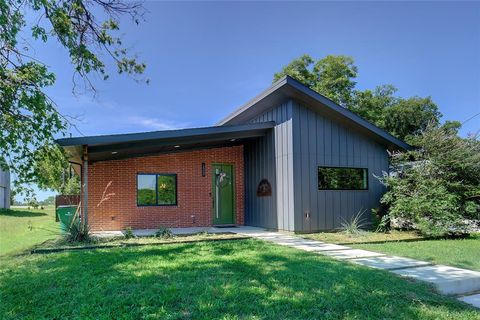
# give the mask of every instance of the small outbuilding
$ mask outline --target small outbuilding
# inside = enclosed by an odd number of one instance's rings
[[[185,227],[247,225],[296,232],[310,232],[335,229],[356,214],[365,211],[365,218],[369,217],[371,209],[379,206],[379,200],[386,188],[376,178],[389,170],[389,151],[408,149],[409,145],[293,79],[286,76],[212,127],[59,139],[58,143],[69,153],[71,162],[77,164],[82,178],[82,214],[93,230],[152,229],[160,227]]]

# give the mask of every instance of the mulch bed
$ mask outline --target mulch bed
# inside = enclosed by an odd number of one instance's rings
[[[31,250],[31,254],[44,254],[61,252],[66,251],[91,250],[108,248],[129,247],[153,246],[158,245],[181,244],[187,243],[206,242],[226,241],[235,240],[241,240],[250,239],[250,237],[241,235],[238,235],[225,238],[216,238],[212,237],[211,239],[206,238],[204,239],[180,240],[182,239],[168,240],[149,243],[127,243],[129,242],[110,244],[105,244],[78,246],[68,246],[49,248],[36,248]]]

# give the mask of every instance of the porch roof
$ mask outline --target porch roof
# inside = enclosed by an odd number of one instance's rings
[[[274,127],[274,122],[265,122],[261,123],[207,127],[137,133],[108,135],[90,136],[59,139],[55,141],[66,150],[69,155],[71,160],[75,162],[81,162],[84,145],[87,149],[89,161],[95,161],[112,160],[158,153],[168,153],[186,150],[210,148],[215,147],[229,146],[242,144],[249,140],[263,136],[266,132]]]

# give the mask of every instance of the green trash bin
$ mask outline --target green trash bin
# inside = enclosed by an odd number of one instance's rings
[[[60,223],[61,230],[64,232],[67,232],[69,227],[71,224],[77,210],[77,205],[64,205],[62,206],[58,206],[56,209],[56,213],[59,219]]]

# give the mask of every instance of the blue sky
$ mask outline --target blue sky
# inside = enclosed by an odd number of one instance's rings
[[[113,74],[108,81],[95,81],[98,91],[94,99],[91,94],[72,96],[72,70],[65,51],[53,42],[37,48],[36,55],[50,66],[57,73],[57,84],[48,91],[63,113],[82,117],[77,126],[84,135],[106,134],[145,131],[211,125],[253,97],[271,84],[272,75],[291,60],[305,53],[317,58],[330,54],[352,55],[359,69],[358,88],[363,89],[382,84],[394,84],[400,96],[431,96],[438,105],[446,120],[465,120],[480,111],[480,2],[249,2],[150,2],[144,3],[147,10],[144,22],[137,26],[122,18],[121,24],[124,41],[147,65],[145,76],[150,79],[150,85],[138,84],[127,77]],[[461,132],[462,136],[480,129],[480,116],[467,122]],[[45,198],[50,192],[40,192],[39,199]]]

